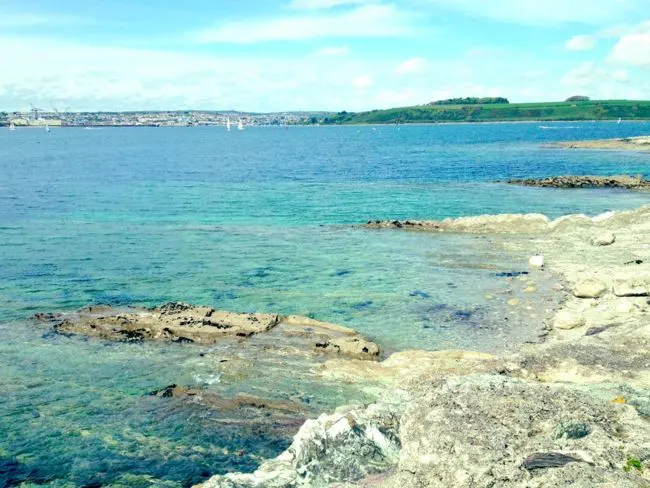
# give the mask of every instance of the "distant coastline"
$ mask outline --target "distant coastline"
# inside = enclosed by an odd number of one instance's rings
[[[247,126],[280,126],[357,125],[391,125],[529,122],[533,123],[607,121],[650,121],[650,101],[620,100],[587,100],[579,101],[529,103],[494,103],[440,104],[436,102],[423,105],[359,112],[335,112],[313,111],[261,113],[250,113],[230,111],[204,111],[200,110],[178,111],[73,112],[0,112],[0,127],[6,127],[12,123],[17,127],[41,127],[45,125],[71,127],[127,127],[226,126],[228,120],[240,121]]]

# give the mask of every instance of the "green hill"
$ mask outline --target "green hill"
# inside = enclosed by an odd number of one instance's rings
[[[606,100],[596,100],[592,101],[527,103],[502,103],[442,105],[432,104],[355,113],[342,112],[324,117],[319,122],[325,124],[371,124],[416,123],[468,122],[518,121],[570,121],[593,120],[615,120],[619,118],[627,120],[650,119],[650,101]]]

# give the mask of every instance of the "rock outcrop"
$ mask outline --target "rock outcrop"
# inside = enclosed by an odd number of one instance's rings
[[[637,210],[596,217],[572,216],[546,223],[547,229],[537,236],[510,234],[502,238],[507,248],[526,252],[544,249],[545,273],[561,272],[568,286],[557,287],[566,300],[549,323],[549,337],[546,343],[525,345],[518,352],[502,358],[461,351],[403,351],[381,362],[331,359],[318,368],[319,375],[342,382],[374,385],[386,394],[369,407],[351,407],[304,425],[290,449],[278,458],[264,463],[256,473],[219,476],[205,483],[204,487],[326,487],[435,488],[650,487],[650,358],[650,302],[647,297],[650,280],[650,249],[644,236],[650,235],[650,206]],[[616,233],[616,246],[591,245],[594,230]],[[367,441],[374,425],[383,436]],[[530,228],[518,218],[514,227]],[[351,411],[354,422],[342,420]],[[391,412],[388,417],[373,415],[377,412]],[[361,426],[357,432],[350,424]]]
[[[237,313],[216,310],[212,308],[178,303],[169,303],[160,307],[149,309],[116,309],[104,306],[92,306],[73,314],[35,314],[36,320],[52,323],[55,330],[61,334],[83,335],[108,340],[132,342],[149,341],[166,341],[180,343],[212,344],[229,339],[244,340],[260,334],[276,334],[280,341],[298,337],[303,339],[296,344],[313,352],[358,359],[373,360],[379,358],[380,350],[378,345],[363,337],[351,329],[305,317],[289,316],[286,320],[277,314]]]
[[[578,141],[560,142],[553,144],[554,146],[575,149],[598,149],[621,150],[643,151],[650,150],[650,136],[642,136],[638,137],[620,138],[610,139],[594,140]]]
[[[650,180],[647,180],[641,176],[616,175],[614,176],[558,176],[536,179],[532,178],[522,179],[512,179],[505,181],[509,184],[538,187],[559,188],[569,189],[572,188],[619,188],[633,190],[650,190]]]

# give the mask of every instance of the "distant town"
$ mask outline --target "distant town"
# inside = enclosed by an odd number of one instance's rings
[[[238,124],[245,126],[267,126],[308,125],[317,124],[327,114],[310,112],[290,112],[257,114],[232,111],[215,112],[211,111],[160,111],[152,112],[148,111],[128,112],[70,112],[48,111],[33,108],[26,112],[0,112],[0,126],[9,127],[103,127],[111,126],[122,127],[147,126],[152,127],[199,126],[227,126],[229,121],[234,130]]]

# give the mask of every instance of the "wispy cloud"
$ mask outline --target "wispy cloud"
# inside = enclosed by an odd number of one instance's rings
[[[647,11],[647,0],[497,0],[427,0],[431,3],[446,9],[460,11],[468,15],[483,17],[498,21],[531,25],[550,25],[568,23],[599,25],[605,25],[634,13],[642,14]]]
[[[45,14],[32,14],[4,12],[0,11],[0,27],[5,28],[25,28],[51,26],[63,26],[87,24],[91,22],[91,19],[69,15]]]
[[[395,72],[400,75],[404,75],[417,74],[422,72],[426,67],[427,63],[425,58],[414,57],[402,62],[395,67]]]
[[[347,11],[322,15],[301,15],[270,19],[256,19],[244,20],[222,25],[192,33],[191,39],[199,43],[226,43],[249,44],[267,41],[292,41],[319,38],[331,38],[388,37],[407,35],[410,31],[410,17],[392,5],[366,5]]]
[[[569,51],[584,51],[592,49],[595,45],[597,40],[595,36],[589,35],[576,35],[566,41],[565,45],[565,49]]]
[[[289,6],[294,9],[311,10],[315,10],[328,9],[341,6],[352,5],[360,5],[374,3],[374,0],[292,0]]]
[[[348,47],[344,46],[328,46],[330,47],[325,47],[318,50],[314,54],[318,56],[344,56],[348,55],[352,52]]]

